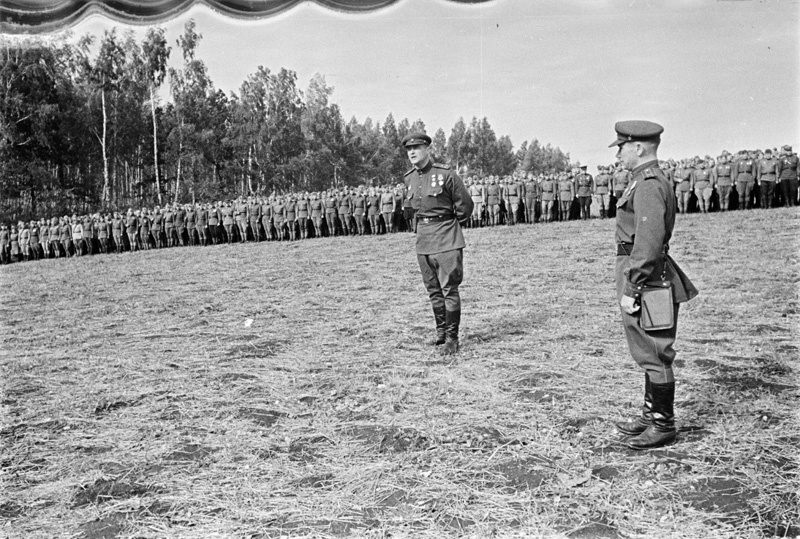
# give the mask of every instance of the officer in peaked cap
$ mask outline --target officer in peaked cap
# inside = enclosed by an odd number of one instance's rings
[[[695,287],[668,254],[668,246],[675,222],[676,200],[666,174],[659,167],[657,152],[663,127],[649,121],[626,121],[616,123],[617,139],[609,146],[618,148],[616,157],[618,162],[632,173],[630,182],[617,203],[616,228],[615,238],[617,245],[616,278],[617,299],[621,309],[623,325],[630,351],[635,361],[645,372],[645,393],[641,416],[631,421],[617,423],[617,428],[629,437],[625,444],[634,449],[644,449],[663,446],[672,442],[676,436],[673,410],[675,383],[672,365],[676,354],[673,346],[676,336],[678,304],[689,300],[697,294]],[[640,326],[641,311],[640,298],[645,284],[653,281],[670,282],[673,290],[673,323],[670,329],[646,330]]]
[[[471,216],[474,206],[471,196],[458,175],[448,166],[433,162],[429,153],[430,137],[424,133],[416,132],[403,137],[402,143],[413,166],[405,175],[406,196],[415,211],[416,253],[424,284],[429,295],[436,323],[436,337],[432,344],[444,346],[442,353],[446,355],[458,352],[458,340],[461,311],[461,302],[458,289],[463,277],[463,250],[465,242],[460,225]]]

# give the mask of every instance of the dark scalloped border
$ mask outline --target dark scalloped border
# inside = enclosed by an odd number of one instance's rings
[[[197,4],[205,5],[226,16],[239,19],[258,19],[271,17],[288,10],[306,0],[109,0],[0,0],[0,33],[11,34],[39,34],[66,29],[92,14],[98,13],[115,21],[132,24],[155,24],[174,18]],[[319,5],[337,11],[350,13],[371,12],[394,4],[402,0],[310,0]],[[452,2],[471,4],[482,3],[490,0],[448,0]]]

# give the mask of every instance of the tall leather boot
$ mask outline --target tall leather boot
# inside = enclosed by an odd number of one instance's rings
[[[436,326],[436,336],[427,343],[431,345],[436,346],[445,344],[446,340],[446,327],[447,323],[446,318],[446,311],[444,306],[438,307],[434,306],[433,310]]]
[[[675,440],[677,433],[674,422],[674,416],[673,407],[675,386],[674,382],[663,384],[651,383],[652,401],[652,412],[651,423],[644,432],[626,441],[626,445],[632,449],[639,450],[661,447],[670,444]]]
[[[645,373],[645,385],[644,400],[641,411],[641,415],[629,421],[624,421],[615,423],[616,428],[621,432],[627,435],[634,436],[644,432],[650,426],[652,419],[652,396],[651,385],[648,373]]]
[[[458,339],[461,311],[446,311],[446,330],[445,334],[446,338],[445,344],[442,350],[442,355],[451,355],[457,353],[459,348]]]

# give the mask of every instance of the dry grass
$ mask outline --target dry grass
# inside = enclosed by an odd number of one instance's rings
[[[462,354],[446,362],[420,342],[430,334],[432,319],[416,266],[411,235],[169,250],[14,265],[0,268],[0,358],[2,385],[0,536],[41,538],[274,537],[675,537],[730,538],[799,535],[797,377],[799,302],[798,213],[789,209],[680,217],[672,253],[700,287],[701,296],[681,309],[677,409],[681,431],[678,445],[638,454],[622,448],[610,422],[637,411],[642,377],[627,353],[613,298],[613,222],[595,221],[467,231]]]

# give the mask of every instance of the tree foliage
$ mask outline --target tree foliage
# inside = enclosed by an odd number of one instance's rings
[[[191,19],[175,43],[181,61],[178,67],[167,69],[172,50],[161,28],[150,28],[139,44],[130,32],[120,35],[112,29],[98,38],[86,34],[75,42],[30,40],[4,46],[0,66],[0,212],[10,219],[165,203],[228,198],[242,195],[300,190],[316,191],[343,185],[380,185],[400,182],[409,164],[400,140],[410,132],[427,131],[433,140],[431,150],[435,161],[448,163],[463,174],[510,174],[515,171],[539,173],[568,168],[570,155],[534,139],[515,149],[509,136],[495,134],[487,118],[458,119],[450,130],[427,127],[422,119],[395,118],[391,113],[380,123],[372,118],[345,120],[333,98],[334,90],[321,74],[315,74],[304,91],[299,88],[295,71],[258,66],[230,95],[216,88],[198,51],[203,37]],[[168,81],[168,99],[162,103],[158,91]]]

